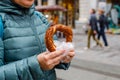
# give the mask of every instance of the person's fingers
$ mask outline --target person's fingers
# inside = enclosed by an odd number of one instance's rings
[[[74,52],[74,49],[72,49],[68,52]]]
[[[59,63],[60,65],[60,61],[58,61],[54,63],[54,66],[58,65]]]
[[[70,52],[69,51],[68,56],[73,57],[75,56],[75,52]]]
[[[55,58],[61,55],[65,52],[65,50],[61,50],[59,51],[52,52],[46,56],[50,57],[48,58],[51,59]]]
[[[54,67],[60,63],[60,62],[63,58],[62,54],[61,56],[51,59],[48,61],[47,60],[47,65],[49,68],[50,69]]]
[[[40,65],[43,70],[49,70],[53,68],[60,63],[60,62],[63,58],[65,56],[61,55],[65,52],[63,51],[56,51],[54,52],[50,52],[52,53],[46,52],[45,52],[41,54],[40,53],[37,57]]]
[[[72,58],[70,56],[66,56],[62,61],[63,63],[67,63],[71,62]]]
[[[64,50],[60,50],[62,51],[57,51],[53,52],[49,53],[51,52],[45,52],[42,54],[38,55],[38,59],[40,64],[42,68],[42,69],[46,70],[50,70],[51,69],[57,65],[62,61],[65,63],[67,63],[71,62],[72,58],[73,58],[75,53],[74,54],[74,50],[71,50],[71,52],[69,52],[67,57],[63,56],[64,52]]]
[[[61,55],[57,57],[52,59],[52,64],[56,64],[55,65],[59,64],[61,60],[62,60],[64,56],[62,55]]]
[[[66,63],[72,62],[71,61],[75,55],[75,54],[74,50],[73,52],[69,52],[67,56],[63,58],[63,62]]]

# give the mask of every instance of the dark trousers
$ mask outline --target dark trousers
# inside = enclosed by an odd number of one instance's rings
[[[101,35],[104,42],[104,45],[107,46],[108,46],[108,44],[105,32],[104,30],[100,30],[98,33],[98,40],[100,40]]]

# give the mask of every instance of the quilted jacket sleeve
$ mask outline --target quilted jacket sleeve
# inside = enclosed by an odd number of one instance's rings
[[[38,62],[37,57],[36,55],[22,60],[15,62],[5,65],[4,64],[4,51],[2,39],[0,37],[0,80],[35,80],[42,79],[42,78],[44,75],[42,71]]]

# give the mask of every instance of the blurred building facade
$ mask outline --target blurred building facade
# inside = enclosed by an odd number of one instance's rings
[[[97,4],[97,0],[91,0],[93,1],[89,0],[37,0],[37,5],[60,5],[66,8],[67,10],[66,16],[67,14],[66,18],[68,19],[66,19],[67,23],[65,24],[71,25],[75,25],[75,21],[82,22],[86,22],[89,16],[89,9],[91,8],[95,8],[96,9]]]
[[[60,20],[59,18],[60,23],[65,24],[72,27],[75,27],[75,20],[78,20],[79,18],[79,0],[37,0],[37,5],[41,6],[44,5],[59,5],[67,9],[67,11],[65,12],[60,12],[59,10],[59,13],[54,11],[56,13],[54,14],[59,14]]]
[[[89,10],[92,8],[97,9],[95,10],[101,9],[105,10],[105,15],[109,15],[107,14],[111,15],[111,11],[113,8],[116,9],[119,15],[120,13],[120,0],[88,0],[90,1],[86,0],[80,0],[79,5],[80,5],[79,10],[80,8],[80,14],[79,12],[80,16],[79,19],[82,23],[82,21],[85,22],[87,21],[85,20],[89,18]],[[115,8],[116,4],[118,6]],[[117,16],[120,17],[120,15]]]
[[[89,18],[89,10],[92,8],[96,9],[96,10],[100,8],[107,10],[106,9],[107,4],[113,3],[111,4],[116,4],[120,3],[120,0],[37,0],[36,3],[38,5],[59,5],[64,7],[68,10],[67,11],[66,13],[65,12],[64,15],[60,16],[61,17],[63,16],[66,14],[66,16],[64,20],[60,20],[66,23],[63,24],[66,24],[70,26],[75,26],[75,24],[79,23],[77,24],[83,23],[87,23]],[[63,13],[60,13],[58,14],[63,14]]]

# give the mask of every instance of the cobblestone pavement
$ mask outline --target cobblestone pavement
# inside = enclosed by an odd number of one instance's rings
[[[82,66],[79,64],[78,64],[81,59],[91,61],[100,62],[98,63],[103,63],[107,64],[120,66],[120,41],[119,43],[120,39],[120,35],[107,35],[109,46],[108,48],[102,48],[98,46],[95,46],[96,43],[91,39],[91,49],[87,50],[83,49],[86,47],[87,43],[87,35],[80,33],[74,33],[74,37],[73,41],[75,46],[76,55],[73,61],[69,70],[68,71],[58,70],[57,71],[57,77],[61,79],[57,79],[59,80],[120,80],[120,77],[115,76],[117,75],[111,74],[113,77],[104,75],[102,75],[106,73],[101,73],[101,75],[98,74],[99,72],[99,70],[97,74],[92,73],[94,72],[88,71],[90,70],[85,71],[81,69],[78,69]],[[89,78],[90,77],[86,78],[86,75],[91,75],[91,79]],[[77,64],[77,66],[73,65],[76,64]],[[108,68],[108,72],[110,71]],[[93,79],[93,77],[97,77],[95,78]]]

